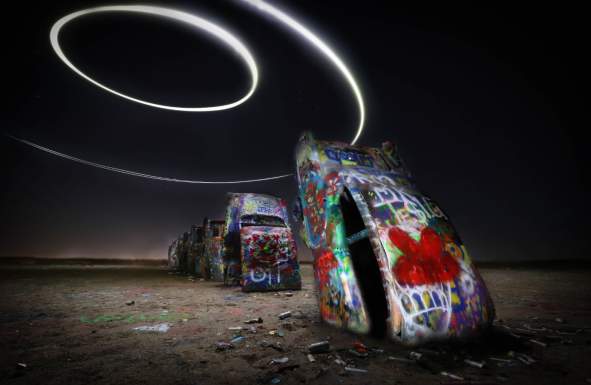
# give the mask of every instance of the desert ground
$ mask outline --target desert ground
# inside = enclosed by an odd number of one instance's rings
[[[495,302],[498,318],[491,333],[469,343],[407,348],[395,343],[351,334],[322,324],[319,315],[311,265],[302,265],[304,283],[302,291],[274,293],[242,293],[239,289],[168,272],[165,268],[153,266],[0,266],[0,383],[7,384],[330,384],[591,384],[591,270],[573,268],[553,269],[489,267],[480,269]],[[325,340],[330,342],[330,352],[313,355],[314,363],[307,356],[309,344]],[[278,314],[291,310],[291,317],[280,320]],[[262,323],[244,324],[247,320],[261,317]],[[466,360],[485,364],[480,368]],[[140,330],[147,326],[157,330]]]

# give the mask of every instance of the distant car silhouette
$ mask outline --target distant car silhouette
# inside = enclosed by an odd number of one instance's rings
[[[328,323],[359,333],[370,333],[376,336],[385,336],[411,345],[433,340],[468,336],[489,327],[494,317],[494,307],[484,283],[470,259],[467,251],[446,215],[432,199],[417,190],[394,145],[388,142],[384,143],[381,149],[316,140],[307,132],[301,137],[296,150],[297,176],[299,189],[295,212],[302,221],[302,237],[313,252],[315,276],[318,285],[321,317]]]

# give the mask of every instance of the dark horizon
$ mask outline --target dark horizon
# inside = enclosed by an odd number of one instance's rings
[[[358,144],[378,146],[387,139],[396,142],[420,189],[434,198],[446,210],[475,261],[589,259],[587,230],[589,179],[583,166],[590,158],[584,142],[580,78],[584,45],[582,11],[549,8],[438,8],[388,7],[386,2],[371,2],[362,6],[340,2],[280,2],[275,2],[323,37],[343,58],[359,82],[366,101],[368,125]],[[326,60],[287,30],[234,2],[167,2],[165,6],[209,16],[240,36],[255,55],[261,70],[260,86],[250,100],[236,109],[201,114],[159,110],[133,103],[99,89],[73,73],[55,55],[47,38],[52,24],[65,14],[102,3],[70,1],[30,6],[11,4],[10,14],[28,16],[3,24],[7,47],[3,65],[8,104],[2,116],[2,131],[87,160],[137,171],[180,178],[212,179],[261,177],[294,172],[293,149],[302,131],[312,131],[318,139],[350,141],[358,120],[355,102],[347,85]],[[296,187],[293,178],[261,183],[226,186],[172,184],[116,174],[57,158],[0,135],[0,150],[3,154],[0,256],[28,255],[51,258],[163,259],[171,240],[205,217],[224,218],[225,192],[256,192],[280,195],[292,204]],[[208,105],[235,99],[249,86],[245,66],[223,46],[204,34],[154,17],[117,14],[85,17],[64,27],[60,43],[72,61],[96,78],[117,89],[156,102],[186,105]],[[300,242],[301,255],[310,255]]]

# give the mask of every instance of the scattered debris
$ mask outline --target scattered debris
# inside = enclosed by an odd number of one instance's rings
[[[510,359],[505,359],[493,357],[489,357],[488,359],[491,360],[504,363],[510,363],[513,361]]]
[[[291,311],[288,311],[284,312],[278,315],[278,318],[281,320],[291,317],[292,314]]]
[[[346,366],[344,369],[349,372],[363,373],[367,373],[368,371],[369,370],[357,368],[351,367]]]
[[[133,330],[144,332],[167,332],[170,328],[170,324],[168,323],[160,323],[162,324],[152,325],[148,325],[136,327],[133,328]]]
[[[284,337],[285,333],[283,331],[279,330],[271,330],[270,332],[269,330],[269,335],[274,335],[272,336],[276,335],[280,337]]]
[[[527,365],[533,364],[537,361],[533,359],[533,358],[527,355],[522,353],[518,353],[516,356],[516,359]]]
[[[216,345],[216,351],[223,351],[231,349],[235,348],[234,347],[231,343],[223,342],[217,342]]]
[[[281,358],[276,358],[271,360],[269,364],[271,365],[274,364],[284,364],[288,362],[289,360],[289,358],[287,357],[283,357]]]
[[[409,358],[413,360],[420,360],[422,358],[422,354],[417,352],[411,351],[409,354]]]
[[[135,303],[135,301],[133,300],[129,301],[128,300],[125,304],[129,306],[134,305]]]
[[[21,368],[27,368],[27,364],[23,363],[22,363],[18,362],[20,363],[16,363],[17,366]]]
[[[322,341],[314,343],[313,343],[308,346],[308,348],[309,352],[315,354],[328,352],[330,349],[330,345],[328,341]]]
[[[278,342],[271,342],[264,340],[259,343],[259,346],[264,347],[269,347],[281,352],[284,351],[284,350],[280,343]]]
[[[529,339],[528,341],[532,343],[545,348],[546,346],[547,348],[547,344],[543,342],[533,339]]]
[[[555,322],[560,323],[565,323],[565,321],[561,318],[555,318]]]
[[[333,361],[339,365],[345,366],[346,364],[346,362],[342,360],[340,356],[338,355],[336,355],[336,359]]]
[[[236,326],[234,327],[229,327],[228,330],[235,331],[239,331],[243,329],[241,326]]]
[[[230,343],[232,343],[232,344],[241,342],[245,339],[247,338],[243,336],[237,336],[231,340]]]
[[[368,349],[367,346],[362,343],[362,342],[357,341],[353,343],[353,347],[357,353],[367,353]]]
[[[415,360],[410,359],[406,358],[397,357],[393,356],[388,356],[388,360],[401,362],[408,363],[415,363]]]
[[[364,358],[368,357],[368,353],[364,353],[358,352],[359,351],[353,349],[349,349],[348,352],[353,355],[360,358]]]
[[[281,381],[282,380],[278,377],[273,377],[270,381],[271,384],[279,384]]]
[[[475,367],[479,368],[483,368],[485,364],[484,362],[479,362],[468,359],[465,359],[464,362],[469,365]]]
[[[463,381],[464,379],[463,377],[444,371],[442,371],[440,374],[443,376],[451,378],[456,380]]]
[[[251,319],[243,322],[246,324],[252,324],[259,323],[263,323],[263,320],[260,316],[259,318]]]
[[[307,359],[308,357],[309,362],[314,362],[316,361],[313,355],[311,354],[307,354]]]
[[[291,292],[286,292],[284,295],[288,297],[292,297],[293,295],[293,293]]]

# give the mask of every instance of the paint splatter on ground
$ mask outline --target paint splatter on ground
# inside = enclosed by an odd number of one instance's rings
[[[390,342],[362,338],[322,324],[315,296],[311,266],[302,265],[303,290],[290,293],[242,293],[238,287],[228,288],[218,282],[192,281],[157,268],[51,267],[0,267],[0,382],[4,384],[41,383],[45,385],[69,383],[102,384],[140,383],[147,384],[380,384],[445,384],[449,383],[508,384],[586,384],[591,376],[591,286],[588,270],[544,270],[481,268],[481,272],[493,296],[499,317],[493,335],[474,344],[461,346],[431,345],[421,348],[405,348]],[[329,341],[331,351],[308,356],[308,345],[325,340]],[[169,331],[146,333],[134,332],[133,327],[154,326],[165,323],[170,325]],[[291,311],[290,316],[280,321],[278,314]],[[263,323],[244,323],[259,317]]]

